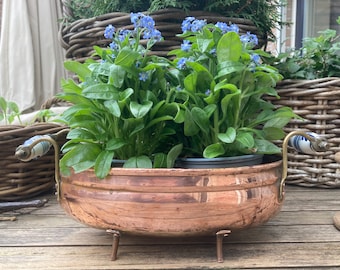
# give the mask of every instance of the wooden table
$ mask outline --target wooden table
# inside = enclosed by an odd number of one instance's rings
[[[332,218],[335,212],[340,211],[340,189],[323,189],[288,186],[286,190],[286,198],[282,211],[265,225],[259,227],[237,232],[233,232],[225,239],[223,248],[224,262],[219,264],[216,260],[215,237],[211,236],[191,238],[156,238],[138,237],[122,234],[118,251],[118,260],[110,261],[112,240],[112,236],[104,231],[87,227],[73,220],[63,212],[53,195],[43,196],[50,201],[43,207],[36,209],[23,209],[14,213],[2,213],[0,216],[18,215],[16,221],[0,221],[0,269],[6,270],[17,269],[47,270],[52,269],[84,270],[89,269],[278,269],[340,269],[340,232],[333,225]]]

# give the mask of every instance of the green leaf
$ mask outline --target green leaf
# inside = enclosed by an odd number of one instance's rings
[[[104,103],[105,108],[107,108],[110,113],[116,117],[120,117],[121,116],[121,112],[118,102],[115,100],[106,100]]]
[[[144,127],[149,128],[161,122],[164,122],[169,120],[173,120],[173,117],[168,115],[164,115],[166,116],[163,116],[155,118],[148,122],[146,126]]]
[[[214,90],[215,91],[217,91],[223,89],[230,90],[230,92],[234,93],[238,93],[239,91],[238,87],[236,85],[229,83],[226,82],[226,80],[224,80],[215,85]]]
[[[72,120],[75,116],[80,115],[91,115],[91,107],[86,105],[87,104],[78,104],[70,107],[62,113],[62,119],[63,119],[68,122]]]
[[[185,120],[185,111],[181,108],[180,107],[175,117],[174,118],[174,122],[178,124],[179,123],[183,123]]]
[[[83,143],[85,144],[77,143],[79,144],[75,144],[73,148],[62,157],[63,164],[64,164],[68,167],[72,167],[75,165],[84,161],[90,161],[94,162],[101,151],[101,147],[95,144]]]
[[[128,98],[134,93],[134,90],[131,88],[126,88],[124,91],[120,92],[119,93],[119,103],[125,103]]]
[[[146,156],[142,155],[144,156],[132,157],[130,158],[125,162],[123,167],[126,168],[152,168],[152,162],[150,158]]]
[[[134,51],[128,48],[129,47],[123,47],[119,52],[115,60],[115,64],[118,65],[125,67],[130,68],[138,58],[141,55],[136,51]]]
[[[234,123],[237,117],[236,113],[238,113],[240,104],[239,100],[241,95],[241,91],[239,89],[237,92],[226,94],[221,101],[221,107],[223,114],[223,118],[227,117],[229,122],[229,125],[235,125],[238,123]]]
[[[192,112],[188,109],[186,109],[185,113],[184,128],[184,132],[185,136],[192,136],[198,133],[199,132],[199,128],[193,119],[193,117]]]
[[[270,127],[283,128],[291,119],[292,118],[299,118],[292,110],[291,108],[286,107],[282,107],[273,112],[267,112],[269,113],[265,119],[266,122],[265,123],[264,127]]]
[[[198,62],[187,62],[187,66],[189,66],[195,71],[198,73],[200,72],[204,72],[204,74],[210,77],[211,77],[211,75],[208,69],[203,65]]]
[[[86,98],[93,99],[112,100],[112,99],[117,100],[119,99],[119,91],[111,85],[103,83],[98,83],[100,84],[97,84],[89,86],[83,90],[83,94]]]
[[[130,109],[133,116],[137,118],[142,118],[151,110],[153,103],[150,101],[145,101],[141,104],[140,104],[136,102],[132,101],[130,104]]]
[[[78,173],[89,169],[94,167],[95,162],[94,161],[90,161],[89,159],[89,161],[85,160],[86,161],[82,161],[76,164],[72,167],[75,173]]]
[[[162,108],[164,112],[164,107],[163,107],[166,101],[164,100],[159,101],[161,102],[156,103],[153,107],[150,112],[150,118],[154,118],[158,113],[162,114],[162,112],[160,112],[161,107]]]
[[[126,145],[126,143],[123,139],[117,138],[113,138],[109,140],[106,145],[106,150],[109,150],[110,151],[119,149],[125,145]]]
[[[166,162],[167,158],[166,154],[162,153],[156,153],[154,156],[154,168],[165,168],[166,166]]]
[[[237,61],[240,59],[242,51],[242,43],[238,34],[234,32],[228,32],[222,36],[217,45],[216,51],[218,63],[221,63],[225,61]]]
[[[269,127],[267,128],[263,128],[264,137],[268,140],[279,140],[285,137],[285,133],[282,129],[282,128],[273,127]]]
[[[174,167],[175,162],[178,157],[182,151],[183,147],[183,145],[182,144],[178,144],[174,146],[173,146],[168,153],[166,159],[166,166],[167,168],[171,168]]]
[[[112,160],[113,160],[114,152],[112,151],[104,151],[100,153],[97,158],[94,166],[94,170],[97,177],[101,179],[105,178],[105,176],[107,176],[111,168]]]
[[[194,72],[192,73],[191,73],[187,76],[185,78],[183,84],[184,82],[184,87],[189,91],[194,92],[196,91],[197,81],[197,74],[198,73]]]
[[[126,71],[120,66],[115,64],[111,64],[110,69],[110,76],[109,80],[111,84],[112,83],[114,87],[119,88],[121,88],[123,84],[124,84]]]
[[[7,101],[4,99],[6,98],[0,97],[0,109],[4,112],[8,111],[7,110]]]
[[[124,134],[129,134],[130,137],[137,133],[145,128],[145,126],[142,118],[127,118],[129,119],[124,119],[124,124],[122,128],[122,129],[124,132]]]
[[[203,133],[208,133],[209,129],[209,123],[210,125],[209,118],[209,117],[206,112],[202,109],[198,107],[194,107],[191,112],[192,118],[193,120]]]
[[[14,102],[12,101],[8,101],[7,104],[8,109],[13,113],[15,114],[19,114],[20,113],[18,105]]]
[[[88,99],[85,97],[81,96],[81,91],[78,95],[78,93],[68,93],[65,92],[61,93],[55,94],[57,95],[55,96],[65,101],[67,101],[73,104],[80,104],[85,105],[92,106],[92,101]]]
[[[276,118],[273,118],[267,121],[264,126],[265,127],[269,128],[270,127],[282,128],[288,124],[290,122],[291,118],[292,117],[286,117],[280,116]]]
[[[79,139],[86,140],[95,139],[91,133],[87,130],[79,128],[75,129],[73,129],[69,131],[67,135],[67,139],[71,140],[72,139]]]
[[[225,150],[222,143],[214,143],[216,144],[212,144],[206,147],[203,152],[203,157],[208,158],[214,158],[223,155],[225,152]]]
[[[206,106],[205,105],[204,110],[205,112],[208,117],[210,118],[217,108],[216,104],[210,104]]]
[[[213,34],[209,29],[205,28],[203,28],[203,32],[202,35],[198,35],[197,38],[197,46],[200,52],[204,53],[208,51],[212,47],[213,43]]]
[[[239,132],[237,135],[236,140],[244,147],[249,149],[254,147],[254,139],[252,135],[252,133],[248,132]]]
[[[246,67],[244,64],[236,61],[224,61],[218,65],[218,73],[216,77],[217,78],[225,77],[225,76],[236,72],[240,72],[244,70]]]
[[[87,66],[87,64],[84,64],[77,61],[67,61],[65,62],[64,63],[64,67],[68,70],[77,74],[80,80],[83,81],[88,77],[92,76],[91,75],[91,72]]]
[[[256,152],[260,154],[280,154],[281,152],[281,148],[280,148],[273,143],[267,140],[263,140],[255,139],[255,147],[257,150]]]
[[[236,130],[234,128],[230,127],[229,127],[226,132],[227,133],[220,133],[219,132],[218,137],[222,142],[227,143],[233,143],[235,141],[236,137]]]
[[[186,89],[192,92],[197,92],[201,91],[204,92],[208,89],[210,89],[210,87],[214,78],[207,68],[203,65],[197,62],[188,62],[187,65],[191,67],[195,72],[193,72],[186,77],[184,81],[184,85]]]
[[[60,174],[63,176],[70,176],[71,174],[71,172],[70,167],[66,166],[63,161],[62,158],[60,161],[59,159],[59,164]]]

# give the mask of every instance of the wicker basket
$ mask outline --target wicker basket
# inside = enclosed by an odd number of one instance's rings
[[[56,133],[64,130],[65,126],[52,123],[36,123],[28,126],[18,125],[6,125],[0,126],[0,201],[17,201],[33,197],[39,194],[53,190],[55,185],[54,176],[55,171],[54,154],[53,146],[47,154],[40,158],[27,162],[19,161],[15,156],[15,151],[18,146],[22,144],[28,139],[36,135],[43,135]],[[61,145],[66,141],[64,132],[57,139],[58,144]],[[47,101],[47,103],[43,104],[42,108],[49,108],[56,100],[51,101]]]
[[[334,157],[337,152],[340,152],[340,78],[324,78],[313,80],[285,80],[278,84],[277,89],[280,99],[269,98],[274,105],[281,106],[288,106],[292,108],[294,112],[304,118],[304,120],[293,119],[286,127],[284,131],[289,132],[296,130],[309,131],[317,133],[321,135],[327,139],[330,145],[329,151],[316,153],[315,155],[309,155],[298,153],[294,149],[289,149],[288,158],[288,175],[286,183],[309,187],[336,188],[340,187],[340,164],[335,161]]]
[[[91,18],[78,20],[68,25],[65,21],[61,26],[59,33],[59,38],[63,48],[66,50],[66,58],[76,60],[82,62],[89,58],[93,53],[93,46],[95,45],[103,47],[107,47],[111,41],[104,38],[104,31],[107,25],[111,24],[118,28],[133,29],[130,19],[130,14],[118,12],[114,12]],[[199,19],[206,19],[208,23],[224,22],[229,23],[234,23],[239,26],[241,35],[247,32],[257,34],[259,41],[259,47],[266,44],[267,38],[264,33],[259,33],[258,29],[251,20],[238,18],[228,18],[215,13],[200,11],[194,11],[187,13],[178,9],[164,9],[150,14],[155,20],[157,29],[161,31],[164,40],[153,47],[153,53],[162,56],[166,56],[170,50],[180,47],[182,40],[175,35],[181,33],[181,22],[188,16],[193,16]],[[70,16],[70,11],[64,5],[63,12],[65,17]]]

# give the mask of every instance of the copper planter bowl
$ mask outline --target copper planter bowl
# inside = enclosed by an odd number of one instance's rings
[[[284,197],[284,187],[287,174],[287,153],[288,141],[292,136],[301,135],[308,139],[313,144],[326,148],[326,144],[302,131],[293,131],[287,135],[282,144],[282,158],[265,156],[263,164],[230,168],[204,169],[185,169],[181,168],[165,169],[138,169],[112,168],[109,175],[105,179],[101,180],[96,177],[93,170],[89,170],[66,177],[60,177],[58,162],[59,156],[58,144],[51,138],[38,139],[29,146],[30,150],[41,141],[47,141],[54,145],[56,166],[55,175],[58,200],[67,213],[84,224],[100,229],[104,229],[113,234],[113,245],[111,259],[116,260],[120,232],[154,236],[185,236],[205,234],[216,234],[217,258],[218,262],[223,262],[222,241],[223,237],[228,235],[233,230],[238,230],[263,224],[280,211]],[[21,152],[16,154],[20,159],[25,160]]]
[[[281,178],[282,161],[277,160],[264,164],[234,168],[212,169],[135,169],[113,168],[109,176],[102,180],[97,179],[92,170],[90,170],[67,177],[62,177],[60,185],[60,203],[66,212],[82,223],[96,228],[109,229],[136,234],[163,236],[180,236],[204,234],[214,234],[218,231],[226,229],[231,230],[242,229],[264,223],[280,210],[282,202],[279,198],[279,189]]]

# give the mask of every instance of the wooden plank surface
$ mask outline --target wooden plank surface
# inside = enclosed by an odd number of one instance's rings
[[[216,262],[215,236],[211,236],[184,238],[139,237],[122,234],[119,248],[117,261],[110,261],[112,239],[110,235],[103,231],[88,227],[75,221],[66,215],[58,204],[54,196],[48,196],[49,200],[46,206],[38,209],[27,209],[13,213],[3,213],[2,216],[17,215],[17,221],[0,221],[0,269],[8,270],[15,269],[35,270],[40,269],[82,270],[91,269],[279,269],[340,269],[340,232],[333,225],[332,218],[334,214],[340,210],[340,189],[314,189],[288,186],[286,192],[286,198],[281,212],[267,223],[261,226],[237,232],[233,232],[224,241],[223,251],[225,259],[223,263]],[[21,211],[26,214],[18,215]]]

